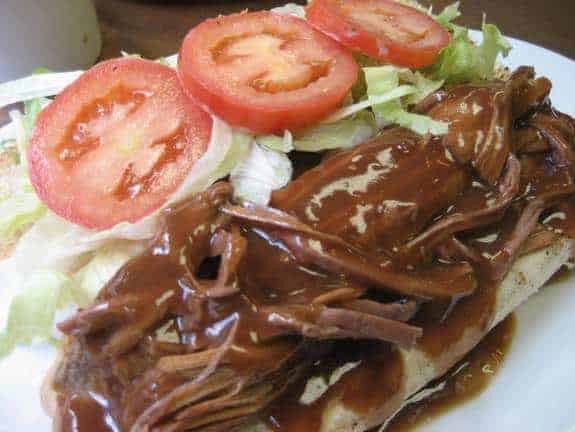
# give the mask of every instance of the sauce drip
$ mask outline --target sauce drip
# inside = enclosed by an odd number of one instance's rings
[[[318,432],[328,419],[332,430],[350,430],[354,424],[332,424],[338,419],[326,415],[336,403],[354,414],[365,427],[374,427],[392,416],[407,396],[406,355],[388,340],[410,348],[423,330],[415,348],[426,354],[436,372],[444,372],[479,343],[475,351],[456,367],[444,387],[429,403],[415,404],[395,421],[396,426],[416,424],[450,405],[479,393],[499,367],[514,331],[511,319],[480,342],[493,323],[498,285],[529,235],[544,230],[540,218],[558,202],[548,198],[567,196],[574,191],[571,171],[553,159],[570,161],[570,154],[559,141],[552,150],[514,156],[509,149],[509,99],[499,83],[494,88],[460,89],[451,102],[464,95],[467,112],[455,129],[461,134],[469,129],[472,135],[452,137],[453,152],[439,137],[423,137],[400,128],[384,129],[377,138],[348,151],[335,152],[272,196],[272,209],[230,205],[231,186],[220,182],[201,195],[166,212],[163,228],[147,251],[126,265],[100,293],[96,304],[59,327],[72,337],[55,386],[65,402],[61,409],[66,432],[115,432],[113,418],[125,430],[227,430],[258,417],[276,432]],[[418,333],[407,344],[383,335],[385,320],[394,322],[394,331],[408,327]],[[387,317],[382,308],[412,303],[408,324]],[[575,204],[550,220],[547,229],[572,234],[565,222],[575,210]],[[441,292],[434,288],[466,277],[470,290]],[[450,103],[446,121],[458,115],[458,103]],[[225,256],[227,238],[235,241],[231,255]],[[497,199],[506,192],[511,196],[499,206]],[[531,201],[540,206],[527,213]]]
[[[393,412],[392,405],[403,398],[403,363],[400,353],[388,343],[356,342],[337,342],[330,354],[315,363],[309,374],[297,382],[280,398],[272,403],[262,419],[271,430],[278,432],[312,432],[319,431],[326,412],[333,403],[340,401],[346,407],[363,416],[371,418],[390,416]],[[324,392],[319,394],[318,386]]]
[[[262,419],[270,429],[276,432],[316,432],[320,430],[325,413],[332,402],[341,401],[347,407],[367,418],[384,418],[394,414],[387,410],[398,397],[404,398],[401,385],[403,369],[401,356],[389,346],[373,344],[337,343],[330,356],[315,363],[309,374],[296,383],[279,399],[272,404]],[[481,394],[487,387],[502,365],[511,345],[515,331],[516,317],[512,315],[496,327],[470,352],[441,378],[429,384],[425,389],[442,388],[426,398],[407,406],[387,425],[386,432],[408,432],[453,408]],[[311,403],[306,398],[310,389],[319,387],[324,390],[323,394]],[[334,383],[325,390],[325,384]]]
[[[428,390],[442,385],[441,389],[421,401],[408,405],[390,422],[385,430],[387,432],[407,432],[425,424],[449,410],[470,400],[483,392],[500,369],[511,346],[516,326],[515,316],[511,315],[491,331],[464,359],[459,362],[441,379],[429,384]]]
[[[76,394],[67,401],[67,407],[60,426],[63,432],[79,432],[89,430],[95,432],[122,432],[116,423],[110,412],[108,401],[103,396],[90,392],[82,395]]]

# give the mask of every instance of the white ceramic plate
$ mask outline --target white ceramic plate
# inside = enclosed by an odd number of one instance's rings
[[[524,432],[571,432],[575,425],[575,338],[573,334],[575,327],[575,280],[570,280],[549,286],[519,309],[517,332],[505,364],[486,391],[479,397],[437,419],[433,423],[421,428],[420,432],[506,432],[520,430]],[[43,377],[54,357],[55,349],[45,346],[37,346],[33,348],[19,348],[8,358],[0,362],[0,432],[35,432],[50,431],[51,422],[43,413],[40,405],[39,390]],[[575,103],[573,81],[575,74],[575,62],[545,49],[517,40],[511,40],[514,50],[505,63],[513,68],[522,65],[535,65],[539,74],[548,76],[554,84],[552,99],[557,108],[575,116]]]

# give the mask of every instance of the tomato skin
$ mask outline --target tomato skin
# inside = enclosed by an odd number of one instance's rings
[[[178,70],[180,78],[188,94],[206,106],[214,113],[234,126],[245,128],[257,133],[279,133],[285,130],[296,130],[315,124],[336,110],[357,80],[359,69],[352,55],[337,43],[312,27],[305,21],[295,17],[282,15],[267,11],[222,16],[204,21],[190,31],[183,42],[180,52]],[[326,74],[304,87],[271,93],[259,92],[243,82],[234,69],[215,61],[216,47],[224,41],[245,35],[259,35],[263,32],[272,33],[272,39],[276,34],[290,33],[297,42],[290,42],[309,45],[304,48],[297,48],[310,58],[316,53],[329,60],[330,64]],[[239,66],[242,76],[249,76],[249,68]],[[257,62],[257,56],[247,59]]]
[[[421,68],[434,63],[440,51],[451,42],[451,34],[429,16],[410,7],[398,3],[392,0],[313,0],[306,8],[306,17],[314,26],[352,50],[357,51],[384,62],[411,68]],[[362,8],[376,8],[380,8],[399,17],[413,29],[425,29],[429,31],[422,40],[416,41],[398,40],[402,37],[392,37],[383,31],[376,33],[371,29],[366,28],[359,22],[355,22],[346,15],[351,10]]]
[[[185,95],[173,69],[151,61],[127,57],[102,62],[86,72],[64,90],[39,114],[31,135],[27,155],[31,181],[38,195],[53,212],[73,223],[92,229],[103,230],[122,222],[135,222],[159,208],[184,180],[189,170],[206,150],[211,136],[212,118]],[[125,183],[136,189],[123,190],[123,175],[133,174],[137,180],[138,169],[142,170],[142,183]],[[84,141],[77,137],[78,131],[87,129]],[[66,155],[79,149],[79,155],[66,160]],[[113,110],[105,114],[98,114],[102,107]],[[77,143],[92,145],[86,152]],[[122,138],[134,138],[133,142]],[[142,99],[137,101],[133,95]]]

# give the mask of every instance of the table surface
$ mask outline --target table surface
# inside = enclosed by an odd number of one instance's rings
[[[191,27],[208,17],[247,9],[262,9],[280,5],[288,0],[239,1],[235,0],[163,0],[94,0],[100,19],[104,42],[102,58],[108,58],[120,55],[121,50],[132,53],[138,53],[151,59],[176,52],[183,37]],[[480,28],[484,12],[490,22],[495,22],[506,35],[529,41],[575,59],[575,0],[463,0],[462,5],[463,15],[459,22],[473,28]],[[435,9],[439,9],[455,0],[423,0],[422,3],[433,3]]]

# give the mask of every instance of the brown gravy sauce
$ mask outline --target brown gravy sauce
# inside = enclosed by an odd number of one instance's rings
[[[84,395],[76,394],[66,402],[66,407],[65,414],[61,420],[60,426],[65,432],[84,431],[89,430],[101,432],[122,432],[111,414],[108,401],[103,396],[90,392]]]
[[[184,383],[188,378],[175,372],[148,380],[142,375],[158,357],[172,355],[171,349],[183,349],[177,354],[217,348],[234,332],[232,348],[223,358],[238,376],[246,378],[256,373],[269,376],[298,349],[297,343],[289,339],[273,344],[280,333],[267,319],[263,309],[280,305],[305,305],[325,292],[350,285],[347,280],[304,266],[264,229],[242,228],[249,245],[238,274],[242,292],[219,299],[206,296],[211,280],[197,280],[202,257],[210,256],[210,233],[226,225],[213,202],[198,202],[194,212],[185,207],[173,210],[163,232],[145,254],[124,267],[97,299],[108,309],[128,306],[130,324],[142,325],[150,340],[160,324],[168,324],[176,330],[178,343],[124,347],[115,340],[92,335],[83,345],[86,364],[95,364],[101,376],[83,376],[84,383],[74,383],[75,373],[67,374],[62,387],[68,394],[63,417],[64,427],[57,430],[84,432],[108,432],[119,430],[110,418],[129,426],[146,407],[163,398],[174,387]],[[459,212],[486,205],[488,197],[482,189],[472,186],[472,176],[449,159],[439,141],[425,142],[426,152],[419,151],[420,139],[399,131],[389,131],[384,143],[373,141],[351,152],[331,155],[321,169],[306,172],[273,197],[273,206],[290,213],[316,229],[334,234],[392,260],[400,247],[452,203]],[[326,411],[333,402],[341,402],[373,427],[389,418],[406,398],[403,358],[395,347],[384,342],[326,342],[330,354],[318,356],[311,370],[293,384],[259,416],[275,432],[318,432]],[[393,424],[392,431],[404,431],[481,392],[501,364],[513,335],[514,322],[511,318],[480,342],[493,320],[498,283],[478,273],[478,288],[469,297],[425,303],[412,323],[425,330],[416,347],[427,354],[437,369],[448,371],[454,358],[460,358],[479,342],[479,346],[449,373],[445,388],[429,400],[409,407]],[[498,240],[483,247],[475,245],[481,254],[506,260],[502,247],[518,221],[511,211],[508,217],[496,224]],[[548,223],[550,228],[572,236],[575,205],[571,201],[562,207],[563,215]],[[317,399],[299,403],[311,376],[330,384]],[[542,175],[531,186],[533,197],[561,184],[561,180]],[[82,387],[95,388],[91,380],[104,382],[106,387],[97,394]],[[115,354],[114,348],[122,354],[122,362],[109,362],[107,354]],[[128,386],[118,379],[128,381],[130,398],[121,398],[117,391]],[[105,374],[113,365],[116,369],[113,380]],[[158,322],[148,325],[145,320],[156,317]],[[117,298],[125,302],[114,307]]]
[[[403,358],[387,345],[363,345],[353,342],[347,345],[338,343],[328,361],[316,364],[313,371],[297,383],[281,398],[273,403],[263,420],[274,432],[319,432],[326,409],[332,402],[341,401],[347,407],[368,420],[371,426],[381,423],[395,413],[395,409],[408,396],[403,389]],[[472,332],[468,339],[479,340],[491,322],[495,304],[496,284],[483,284],[475,294],[453,305],[434,302],[421,310],[414,322],[426,329],[418,347],[423,350],[439,365],[449,360],[451,348],[459,342],[466,331]],[[499,364],[495,364],[495,357],[502,361],[513,336],[514,322],[511,318],[491,332],[472,352],[445,376],[449,376],[458,368],[462,369],[452,379],[448,379],[445,389],[437,398],[440,402],[429,403],[429,413],[425,403],[415,404],[416,412],[409,408],[407,418],[400,423],[416,424],[416,417],[430,417],[477,395],[487,386],[491,377],[497,372]],[[326,383],[337,369],[360,361],[358,366],[348,372],[311,405],[298,403],[310,377],[323,377]],[[485,364],[493,372],[487,377],[481,370]],[[463,377],[470,381],[462,385]],[[399,431],[407,431],[404,425]]]
[[[403,362],[398,351],[388,344],[352,341],[336,343],[331,355],[315,363],[310,373],[293,385],[282,397],[272,403],[262,419],[271,430],[279,432],[314,432],[320,430],[325,412],[331,403],[341,401],[346,407],[363,416],[374,416],[376,411],[385,410],[386,406],[403,398]],[[325,383],[336,380],[319,398],[312,402],[300,403],[301,398],[306,394],[306,385],[310,377],[321,380]]]
[[[423,400],[406,406],[387,426],[386,432],[408,432],[431,421],[435,418],[481,394],[487,387],[502,365],[508,352],[514,337],[516,325],[515,315],[510,315],[507,319],[494,328],[475,348],[459,362],[443,377],[429,384],[428,388],[433,388],[444,382],[444,387]]]

